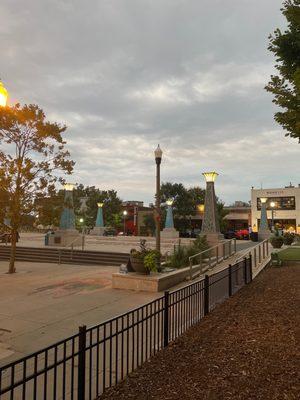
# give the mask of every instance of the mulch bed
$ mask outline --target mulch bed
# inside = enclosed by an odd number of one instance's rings
[[[270,268],[264,271],[249,285],[217,308],[197,325],[147,362],[118,385],[104,393],[100,399],[137,399],[141,400],[156,399],[198,399],[209,400],[242,399],[284,400],[299,399],[300,387],[299,329],[300,323],[300,266],[290,266],[281,268]]]

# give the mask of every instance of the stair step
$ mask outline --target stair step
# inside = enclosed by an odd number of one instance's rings
[[[48,248],[26,247],[18,246],[16,250],[16,257],[17,261],[24,261],[58,263],[59,261],[59,254],[61,263],[76,264],[101,265],[109,265],[116,266],[127,262],[130,254],[122,253],[104,252],[94,251],[74,250],[68,249]],[[10,252],[10,246],[0,246],[0,259],[8,259]]]

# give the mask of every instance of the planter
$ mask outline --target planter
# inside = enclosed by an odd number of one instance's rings
[[[143,261],[137,258],[130,256],[130,259],[131,265],[135,272],[145,275],[149,275],[150,273],[145,267]]]
[[[281,237],[274,237],[270,239],[270,244],[271,242],[272,247],[277,249],[278,247],[278,249],[282,247],[283,243],[283,238]]]

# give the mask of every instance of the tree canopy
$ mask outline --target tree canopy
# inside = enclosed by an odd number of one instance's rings
[[[69,158],[70,154],[65,148],[66,143],[61,135],[66,131],[66,126],[47,121],[43,110],[33,104],[21,106],[17,104],[12,107],[0,107],[0,192],[6,193],[8,210],[7,217],[11,220],[12,238],[11,254],[9,272],[15,272],[14,262],[17,236],[22,220],[22,215],[27,214],[32,210],[35,198],[46,193],[59,181],[63,182],[61,172],[71,174],[74,164]]]
[[[197,206],[205,203],[205,189],[196,186],[196,187],[187,188],[181,183],[173,183],[167,182],[161,184],[161,197],[162,203],[166,202],[170,198],[174,200],[173,205],[174,221],[176,228],[180,230],[184,230],[188,228],[189,224],[188,217],[196,215],[197,210]],[[219,218],[220,226],[225,229],[223,218],[226,214],[224,210],[224,203],[217,198],[217,206]]]
[[[280,29],[276,29],[274,33],[269,37],[270,43],[268,48],[276,57],[276,68],[279,74],[271,76],[271,80],[266,87],[266,90],[274,95],[273,102],[283,110],[275,113],[275,119],[283,128],[286,132],[286,136],[296,138],[300,141],[300,0],[285,0],[281,10],[287,21],[287,28],[283,33]]]
[[[113,226],[113,227],[121,225],[121,209],[122,201],[118,196],[116,190],[102,190],[93,186],[84,186],[83,184],[79,184],[74,189],[73,194],[75,214],[77,218],[77,225],[80,226],[79,219],[83,218],[84,222],[83,224],[88,227],[93,227],[95,223],[97,212],[97,203],[100,202],[104,203],[103,210],[104,221],[106,226]],[[63,205],[64,191],[63,189],[57,190],[53,189],[47,198],[41,197],[36,203],[36,209],[38,213],[38,223],[45,226],[51,225],[58,226]],[[86,205],[86,207],[82,207],[82,203]],[[82,200],[86,198],[86,202]]]

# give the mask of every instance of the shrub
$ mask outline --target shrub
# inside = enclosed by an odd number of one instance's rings
[[[149,271],[157,272],[157,264],[159,260],[159,252],[156,250],[151,250],[147,252],[147,253],[144,257],[143,262],[144,260],[144,267]]]
[[[157,262],[160,256],[160,254],[157,250],[147,249],[146,244],[146,240],[141,238],[140,243],[140,248],[139,250],[133,249],[130,250],[130,256],[139,261],[143,262],[145,268],[149,271],[157,272]]]
[[[276,233],[275,231],[275,235],[271,236],[270,238],[270,242],[274,249],[275,248],[281,248],[283,244],[283,236],[276,235]]]
[[[176,268],[180,268],[185,267],[189,265],[189,257],[190,257],[201,252],[205,250],[209,247],[205,236],[199,236],[196,240],[192,241],[194,242],[188,246],[179,246],[175,248],[174,252],[167,260],[168,265],[171,267]]]
[[[295,236],[293,233],[286,232],[285,234],[284,232],[283,239],[283,243],[286,245],[290,245],[294,242]]]

